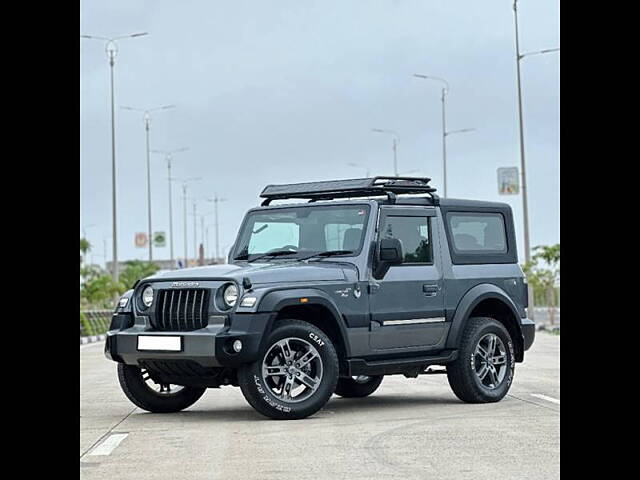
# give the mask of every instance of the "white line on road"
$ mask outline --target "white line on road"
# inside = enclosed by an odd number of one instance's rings
[[[531,396],[544,400],[560,405],[560,400],[558,399],[541,394],[531,394]]]
[[[97,455],[110,455],[115,448],[128,436],[128,433],[124,433],[120,434],[112,434],[106,438],[103,442],[96,446],[89,454],[90,456]]]
[[[98,345],[104,345],[104,341],[102,342],[98,342],[81,345],[80,346],[80,350]]]

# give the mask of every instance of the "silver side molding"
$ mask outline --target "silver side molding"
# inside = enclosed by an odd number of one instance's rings
[[[434,317],[430,318],[421,318],[413,319],[395,320],[391,320],[383,321],[383,326],[402,325],[417,324],[432,323],[445,322],[445,317]]]

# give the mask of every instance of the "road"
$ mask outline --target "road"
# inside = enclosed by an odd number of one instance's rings
[[[472,405],[459,402],[449,388],[445,375],[429,375],[410,380],[400,376],[387,377],[377,392],[365,399],[344,399],[334,396],[323,410],[311,418],[299,421],[276,421],[265,419],[247,404],[238,388],[209,389],[195,405],[182,412],[173,414],[151,414],[134,407],[119,389],[116,376],[116,364],[103,357],[103,343],[81,346],[80,469],[82,479],[169,479],[173,480],[258,479],[435,479],[439,480],[552,479],[559,478],[560,420],[560,337],[539,331],[525,363],[517,365],[514,382],[508,396],[497,404]]]

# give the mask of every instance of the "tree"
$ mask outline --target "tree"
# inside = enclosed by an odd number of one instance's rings
[[[113,308],[113,297],[122,294],[123,292],[121,283],[114,283],[112,277],[109,275],[102,275],[89,279],[82,285],[81,292],[81,299],[85,300],[90,307],[101,308]]]
[[[124,289],[122,293],[128,289],[132,288],[136,281],[154,274],[159,270],[158,265],[151,263],[138,260],[134,260],[126,262],[126,267],[120,274],[119,280],[123,285]]]
[[[112,277],[96,266],[87,266],[81,269],[81,273],[86,280],[81,286],[81,305],[88,308],[113,308],[113,299],[123,294],[124,292],[133,287],[136,281],[154,274],[160,269],[156,264],[135,260],[126,262],[126,267],[120,274],[118,283],[112,281]]]
[[[89,241],[85,238],[80,238],[80,251],[83,257],[85,257],[88,252],[91,251],[92,246]]]
[[[534,291],[542,291],[546,298],[546,302],[549,309],[550,324],[554,325],[555,303],[555,289],[560,280],[560,243],[549,246],[537,246],[533,249],[534,254],[530,262],[526,263],[523,267],[527,280],[532,286]]]

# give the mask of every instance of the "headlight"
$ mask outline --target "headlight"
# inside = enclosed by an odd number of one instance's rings
[[[144,306],[148,308],[149,307],[150,307],[153,301],[154,292],[150,285],[148,286],[143,290],[142,295],[142,301]]]
[[[238,297],[238,290],[236,286],[230,283],[225,289],[223,293],[223,297],[225,305],[230,308],[236,304]]]

